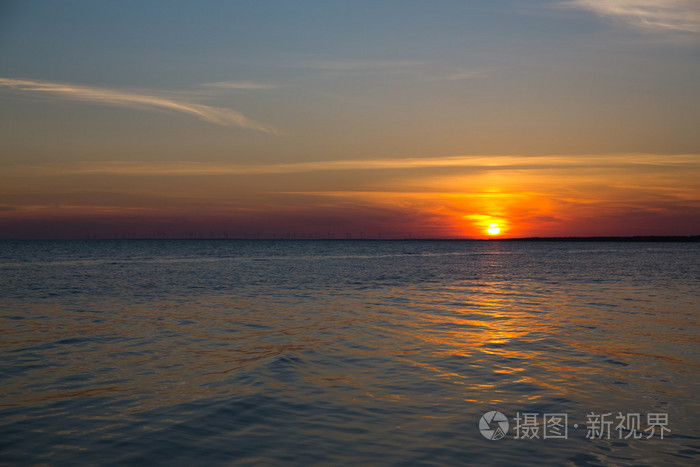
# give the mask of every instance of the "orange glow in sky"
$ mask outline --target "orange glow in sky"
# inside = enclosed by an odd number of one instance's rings
[[[297,164],[262,164],[128,163],[16,164],[0,174],[5,209],[0,210],[0,232],[6,237],[36,237],[49,233],[58,237],[111,237],[133,236],[261,238],[484,238],[491,237],[633,235],[687,235],[700,230],[699,196],[700,159],[693,156],[644,156],[589,156],[582,161],[577,157],[459,157],[362,161],[358,169],[354,162],[333,161]]]

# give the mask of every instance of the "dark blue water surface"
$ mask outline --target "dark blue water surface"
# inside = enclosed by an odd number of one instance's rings
[[[226,241],[127,240],[121,241],[0,241],[0,464],[308,465],[387,465],[700,464],[700,244],[681,243],[385,241]],[[478,429],[482,414],[496,409],[510,421],[505,439],[487,440]],[[544,438],[544,414],[567,414],[567,438]],[[525,420],[522,414],[533,414],[539,439],[517,439]],[[613,421],[610,431],[589,440],[597,415]],[[638,440],[621,419],[639,413]],[[649,415],[662,422],[651,431]]]

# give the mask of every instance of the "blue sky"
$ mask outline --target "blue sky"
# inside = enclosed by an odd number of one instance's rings
[[[472,147],[461,140],[444,148],[451,154],[467,153],[672,151],[690,152],[699,142],[687,134],[698,115],[699,21],[684,30],[646,24],[643,17],[610,13],[584,5],[607,2],[518,1],[248,2],[132,2],[38,1],[6,3],[0,47],[2,77],[110,88],[147,94],[179,93],[185,100],[234,109],[281,131],[307,139],[318,137],[315,133],[355,132],[355,142],[377,143],[362,122],[372,123],[401,138],[401,127],[420,132],[419,125],[432,135],[454,139],[454,126],[474,128]],[[519,146],[497,143],[493,135],[501,133],[546,135],[549,126],[563,139],[578,138],[572,145],[553,136],[548,144],[524,140]],[[216,88],[206,84],[227,81],[258,84],[268,89]],[[83,105],[72,113],[76,119],[103,116],[101,110]],[[677,1],[675,11],[692,17],[693,2]],[[49,110],[35,102],[23,102],[25,112],[37,113]],[[595,149],[574,135],[583,131],[598,139]],[[426,139],[421,155],[432,153],[433,137],[419,136],[419,144]],[[614,136],[606,127],[627,118],[629,129],[620,128]],[[661,128],[667,136],[651,137],[651,128]],[[336,146],[347,142],[338,135]]]

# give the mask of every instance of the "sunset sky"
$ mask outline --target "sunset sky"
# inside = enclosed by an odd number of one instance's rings
[[[32,1],[0,2],[0,238],[172,237],[319,238],[485,238],[490,224],[498,224],[501,236],[700,235],[700,2],[693,0],[218,1]]]

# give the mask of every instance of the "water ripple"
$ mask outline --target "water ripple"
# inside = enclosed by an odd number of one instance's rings
[[[0,242],[0,324],[4,333],[0,345],[0,463],[93,464],[343,464],[450,465],[479,462],[502,465],[697,464],[700,456],[696,393],[700,383],[698,281],[700,274],[700,248],[692,244],[429,242]],[[514,417],[518,413],[569,413],[569,440],[513,440],[488,441],[477,431],[479,417],[491,409]],[[664,440],[586,439],[586,414],[591,413],[668,413],[671,431]]]

